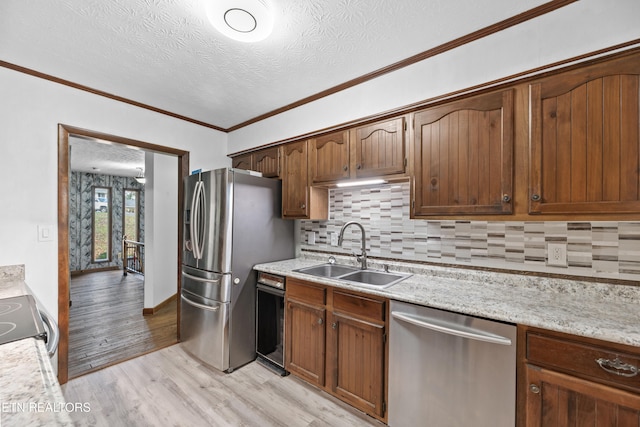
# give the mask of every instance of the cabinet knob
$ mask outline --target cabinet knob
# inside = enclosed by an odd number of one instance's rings
[[[356,167],[359,171],[362,167],[362,165],[361,164],[357,164]]]
[[[534,201],[540,201],[541,197],[539,194],[534,194],[531,196],[531,200]]]
[[[348,170],[348,166],[346,165],[344,165],[343,168],[344,171],[347,171]]]
[[[504,194],[502,198],[503,202],[507,203],[511,201],[511,197],[507,194]]]
[[[530,386],[529,387],[531,392],[535,394],[539,394],[540,392],[540,388],[535,384],[530,384]]]
[[[331,328],[335,330],[337,327],[337,323],[335,322],[333,322],[331,326],[333,327]]]
[[[301,209],[305,209],[306,208],[306,204],[305,203],[301,203],[300,206]]]
[[[321,325],[323,324],[323,320],[322,318],[318,318],[317,323],[319,324],[317,325]]]

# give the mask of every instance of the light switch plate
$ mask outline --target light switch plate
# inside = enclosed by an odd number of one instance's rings
[[[39,225],[37,226],[38,236],[38,241],[41,242],[53,241],[53,233],[54,233],[52,225]]]
[[[310,245],[314,245],[316,242],[315,236],[315,232],[311,231],[308,231],[307,234],[307,243]]]
[[[338,234],[336,233],[331,233],[330,236],[330,242],[331,246],[338,246]]]

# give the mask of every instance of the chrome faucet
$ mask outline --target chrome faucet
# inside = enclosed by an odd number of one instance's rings
[[[359,227],[361,231],[361,254],[359,255],[355,254],[357,260],[361,265],[361,269],[363,270],[367,269],[366,239],[366,234],[363,226],[359,223],[355,221],[349,221],[343,225],[339,233],[338,240],[338,245],[342,246],[343,241],[344,237],[344,232],[347,227],[351,225],[355,225]]]

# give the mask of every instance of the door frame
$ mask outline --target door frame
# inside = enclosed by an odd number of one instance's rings
[[[58,349],[58,379],[61,385],[68,382],[69,321],[69,300],[70,280],[69,251],[69,184],[70,180],[69,153],[69,137],[72,136],[87,140],[99,140],[131,146],[147,151],[176,156],[178,160],[178,225],[183,224],[184,211],[183,192],[183,178],[188,176],[189,164],[189,152],[171,147],[163,146],[62,124],[58,124],[58,324],[60,332],[60,339]],[[177,291],[178,296],[181,290],[181,273],[183,228],[178,226]],[[179,342],[180,308],[178,304],[177,311],[177,338]]]

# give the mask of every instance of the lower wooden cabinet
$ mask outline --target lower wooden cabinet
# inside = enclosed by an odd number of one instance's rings
[[[590,426],[597,427],[640,426],[640,395],[635,394],[611,387],[530,365],[526,367],[527,388],[527,411],[526,426],[573,426],[577,427]]]
[[[640,349],[562,334],[527,329],[520,335],[524,340],[525,353],[521,371],[520,392],[522,397],[520,424],[529,427],[549,427],[582,426],[604,427],[640,426],[640,375],[638,368]]]
[[[300,287],[301,285],[289,285],[295,291],[301,291],[296,295],[288,295],[286,303],[285,341],[287,344],[285,350],[285,359],[286,369],[311,383],[321,386],[325,386],[325,324],[326,310],[324,304],[324,297],[325,289],[312,286],[307,289]],[[316,294],[321,298],[315,298]],[[296,345],[291,345],[292,341]]]
[[[381,420],[386,421],[386,304],[385,300],[288,278],[287,282],[285,330],[285,368],[295,375],[321,388],[357,408]]]

